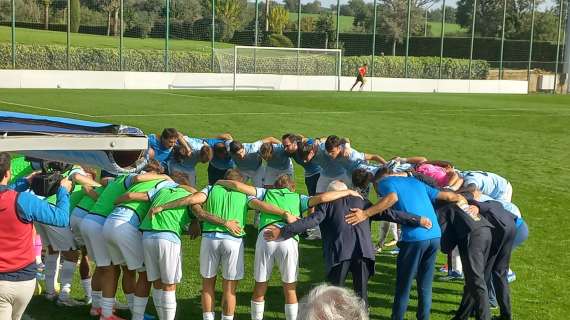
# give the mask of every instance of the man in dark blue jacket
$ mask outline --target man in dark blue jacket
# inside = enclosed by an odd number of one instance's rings
[[[320,204],[313,214],[294,223],[286,225],[281,229],[277,227],[270,227],[264,235],[267,240],[275,240],[280,238],[287,239],[310,228],[320,225],[323,242],[323,250],[327,279],[332,285],[343,286],[348,273],[351,272],[353,281],[353,288],[356,294],[362,298],[368,307],[367,282],[374,273],[375,259],[375,251],[372,244],[369,220],[352,226],[345,221],[345,215],[353,208],[365,209],[372,204],[368,201],[357,197],[349,196],[332,202]],[[399,211],[388,210],[375,217],[379,220],[384,220],[412,226],[420,226],[431,227],[431,221],[425,218]],[[342,182],[337,180],[332,182],[327,191],[344,190],[348,187]]]

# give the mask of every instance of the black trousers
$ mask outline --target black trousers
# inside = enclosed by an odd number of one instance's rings
[[[500,319],[507,320],[512,319],[512,311],[510,299],[510,291],[508,281],[508,272],[512,250],[512,245],[515,237],[516,229],[514,226],[505,230],[501,240],[493,243],[490,255],[486,266],[485,275],[486,281],[492,281],[496,294],[497,302],[500,309]]]
[[[458,242],[458,247],[463,269],[465,280],[464,289],[462,299],[454,319],[461,320],[467,319],[473,313],[478,320],[488,320],[491,316],[490,314],[488,292],[485,277],[485,267],[491,250],[492,238],[491,229],[488,227],[482,227],[473,231],[466,237]]]
[[[352,273],[353,289],[357,296],[363,299],[367,307],[369,306],[368,301],[368,280],[373,275],[374,265],[374,261],[366,258],[359,258],[357,259],[347,260],[343,261],[339,264],[334,266],[327,275],[327,279],[329,283],[335,286],[339,286],[344,287],[348,272]]]

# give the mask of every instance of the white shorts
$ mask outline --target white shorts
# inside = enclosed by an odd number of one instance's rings
[[[78,247],[75,241],[74,236],[69,226],[67,227],[57,227],[40,223],[35,223],[36,230],[40,236],[42,240],[42,244],[44,247],[51,246],[54,251],[63,251],[76,250]]]
[[[152,282],[158,280],[166,284],[175,284],[180,283],[182,276],[182,268],[181,245],[165,239],[155,238],[142,239],[144,255],[144,261],[146,268],[148,281]]]
[[[222,277],[226,280],[239,280],[243,279],[244,273],[244,246],[243,239],[236,240],[228,239],[214,239],[202,237],[200,252],[200,273],[203,278],[212,278],[217,275],[217,271],[221,261],[222,269]]]
[[[281,175],[286,174],[292,177],[294,177],[294,172],[292,164],[290,164],[290,167],[286,170],[281,170],[270,167],[266,167],[263,182],[266,185],[274,185],[277,178]]]
[[[83,209],[75,207],[70,217],[70,227],[74,237],[74,239],[78,247],[83,247],[85,246],[83,238],[81,234],[80,227],[80,225],[83,219],[83,216],[72,214],[77,210],[85,211]]]
[[[271,275],[274,264],[278,264],[277,265],[281,274],[281,279],[283,283],[293,283],[297,281],[298,273],[298,262],[299,258],[298,243],[293,237],[286,240],[280,239],[276,241],[266,241],[263,236],[263,231],[258,235],[255,250],[254,275],[255,282],[267,282],[271,277]]]
[[[84,240],[87,251],[89,256],[94,260],[97,267],[105,267],[111,265],[111,259],[107,249],[103,235],[103,226],[98,223],[97,222],[87,218],[84,218],[80,224],[80,228],[81,234]]]
[[[103,227],[103,234],[109,255],[114,266],[115,265],[126,265],[129,270],[135,270],[139,272],[144,271],[143,262],[144,264],[144,254],[142,242],[142,233],[135,227],[128,222],[117,219],[107,218]]]
[[[328,186],[332,181],[339,180],[343,181],[347,186],[349,188],[353,187],[352,186],[352,182],[351,177],[349,177],[347,173],[343,174],[344,175],[333,177],[328,177],[321,174],[318,180],[316,189],[316,193],[323,193],[327,191]]]
[[[266,167],[265,165],[261,165],[257,170],[240,170],[240,172],[244,179],[243,180],[244,184],[247,180],[251,180],[251,182],[253,186],[261,188],[264,184],[264,178]]]

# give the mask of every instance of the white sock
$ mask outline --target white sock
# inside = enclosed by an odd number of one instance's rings
[[[153,301],[155,308],[157,312],[158,318],[162,320],[163,318],[162,307],[161,302],[162,304],[162,290],[160,289],[153,289],[152,292]]]
[[[81,284],[82,286],[86,297],[91,297],[92,295],[91,278],[86,278],[88,279],[83,279],[81,280]]]
[[[265,302],[264,301],[258,302],[252,300],[251,303],[251,319],[254,320],[262,320],[263,318],[264,310],[264,306]]]
[[[102,297],[101,300],[100,305],[101,303],[101,315],[104,317],[109,317],[113,315],[113,310],[115,302],[115,298],[110,298]]]
[[[78,263],[65,260],[63,263],[61,274],[61,289],[59,299],[64,299],[68,298],[71,291],[71,286],[74,274],[77,264]]]
[[[177,303],[176,302],[176,298],[175,291],[163,291],[162,296],[162,306],[164,318],[160,320],[173,320],[175,319]]]
[[[224,315],[222,314],[221,320],[233,320],[234,316],[235,315]]]
[[[135,295],[133,299],[132,318],[131,320],[143,320],[146,307],[148,301],[148,297],[139,297]]]
[[[125,294],[125,295],[127,299],[128,307],[132,314],[133,309],[134,293],[129,293],[131,294]]]
[[[296,304],[285,304],[285,316],[286,320],[295,320],[297,319],[298,309],[298,303],[294,303]]]
[[[45,275],[46,293],[55,293],[55,284],[57,280],[57,275],[59,267],[59,261],[60,255],[58,251],[56,254],[47,255],[45,265]]]
[[[96,309],[101,307],[102,291],[92,291],[91,295],[92,301],[92,308]]]
[[[203,313],[203,320],[214,320],[215,318],[215,312],[207,312]]]

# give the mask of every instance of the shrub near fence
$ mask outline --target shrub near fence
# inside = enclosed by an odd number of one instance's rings
[[[295,57],[258,57],[255,61],[257,73],[297,74],[297,60],[299,64],[299,74],[306,75],[335,75],[336,62],[335,57],[319,56],[303,56],[299,60]],[[65,46],[51,45],[17,45],[18,58],[17,63],[17,69],[56,70],[67,70],[66,51]],[[112,48],[93,48],[71,47],[70,52],[70,70],[115,71],[119,70],[119,50]],[[134,71],[160,72],[164,71],[164,51],[149,49],[125,49],[123,53],[124,61],[124,71]],[[211,72],[211,61],[210,54],[191,51],[170,51],[169,55],[170,71],[175,72],[204,73]],[[409,57],[409,78],[438,78],[439,57]],[[404,57],[375,57],[375,64],[374,68],[375,76],[388,77],[404,77]],[[447,59],[443,60],[442,78],[463,79],[468,78],[468,60],[464,59]],[[364,63],[370,63],[370,56],[360,57],[343,57],[341,75],[348,76],[354,76],[358,67]],[[473,60],[472,79],[486,79],[489,69],[489,65],[486,61]],[[0,43],[0,69],[11,69],[11,44]],[[240,57],[238,72],[251,72],[254,63],[252,57]],[[233,70],[233,59],[217,59],[217,64],[232,64],[232,67],[216,65],[215,70]]]

